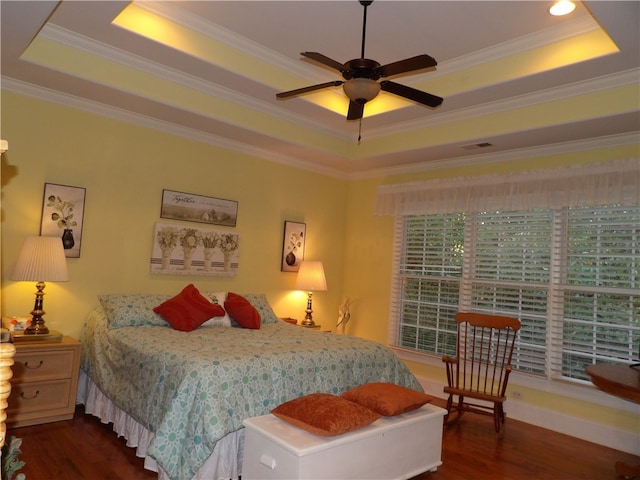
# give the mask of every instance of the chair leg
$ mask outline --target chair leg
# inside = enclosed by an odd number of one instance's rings
[[[502,403],[494,403],[494,425],[496,433],[501,435],[504,431],[505,416]]]
[[[458,403],[454,408],[453,401],[453,394],[450,394],[447,400],[447,406],[446,404],[447,413],[444,419],[444,425],[450,425],[456,423],[460,418],[464,412],[463,406],[464,406],[464,396],[458,396]],[[456,411],[455,416],[451,418],[452,409]]]
[[[453,402],[453,394],[450,394],[447,399],[446,408],[447,412],[444,418],[444,423],[447,424],[450,416]]]
[[[458,414],[457,418],[461,418],[465,411],[464,406],[464,396],[459,395],[458,398],[458,404],[457,408]]]

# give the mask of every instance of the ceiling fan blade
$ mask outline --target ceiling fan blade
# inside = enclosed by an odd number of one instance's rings
[[[347,120],[357,120],[363,118],[364,108],[365,104],[353,101],[350,101],[349,106],[347,117]]]
[[[278,93],[276,94],[276,98],[283,99],[307,93],[329,87],[342,85],[344,82],[340,80],[336,80],[328,82],[311,86],[301,88],[289,91]]]
[[[330,67],[336,70],[341,72],[345,69],[343,64],[324,55],[320,53],[316,52],[302,52],[301,55],[308,58],[325,65]]]
[[[382,90],[408,99],[412,101],[426,105],[430,107],[437,107],[443,102],[443,98],[403,85],[390,81],[386,80],[379,83]]]
[[[436,66],[437,64],[436,60],[432,57],[425,54],[420,55],[409,58],[378,67],[376,71],[381,77],[385,77]]]

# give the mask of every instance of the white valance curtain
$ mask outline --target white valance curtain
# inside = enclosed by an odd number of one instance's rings
[[[377,191],[374,213],[378,215],[404,215],[501,210],[529,210],[537,208],[554,208],[572,206],[605,205],[609,204],[640,205],[640,157],[593,164],[585,164],[549,169],[542,169],[516,173],[442,179],[380,186]]]

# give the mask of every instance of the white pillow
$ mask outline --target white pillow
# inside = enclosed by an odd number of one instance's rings
[[[214,317],[204,322],[200,327],[220,326],[225,327],[231,327],[231,320],[228,314],[225,309],[225,315],[221,317]],[[224,302],[226,299],[226,292],[216,292],[212,293],[202,293],[207,298],[213,303],[220,305],[224,310]]]

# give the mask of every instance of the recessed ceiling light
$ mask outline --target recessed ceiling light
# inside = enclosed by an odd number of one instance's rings
[[[574,11],[576,7],[575,2],[568,0],[559,0],[552,5],[549,9],[549,14],[556,16],[561,16],[566,15]]]

